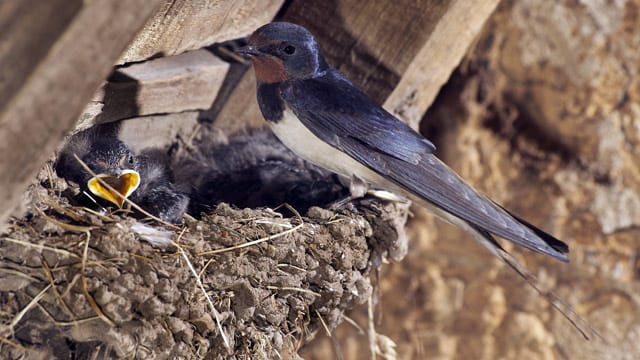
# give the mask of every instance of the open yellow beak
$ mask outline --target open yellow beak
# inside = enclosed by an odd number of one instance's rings
[[[90,179],[87,183],[88,189],[95,195],[111,202],[121,207],[124,203],[125,199],[137,189],[140,183],[140,177],[139,173],[133,170],[124,170],[122,174],[118,177],[100,174]],[[102,186],[98,180],[98,178],[110,186],[122,196],[115,194],[107,188]]]

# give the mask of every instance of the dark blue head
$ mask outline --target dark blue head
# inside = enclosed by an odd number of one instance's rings
[[[301,26],[285,22],[273,22],[259,28],[249,37],[247,46],[239,50],[240,53],[251,56],[254,65],[257,81],[263,83],[272,83],[290,80],[311,78],[323,73],[327,68],[317,43],[313,36],[308,30]]]

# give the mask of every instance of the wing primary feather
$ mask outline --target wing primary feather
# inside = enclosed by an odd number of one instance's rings
[[[479,228],[537,252],[551,256],[566,263],[568,259],[565,253],[565,244],[545,233],[545,237],[541,237],[542,230],[531,228],[513,217],[486,197],[476,192],[435,156],[426,154],[417,166],[379,153],[372,157],[370,149],[366,149],[364,144],[354,141],[343,143],[346,152],[358,160],[394,182],[407,191],[469,223]]]
[[[514,214],[500,205],[494,202],[495,205],[501,208],[510,215],[532,231],[546,243],[553,248],[559,252],[565,254],[569,253],[569,248],[567,244],[548,233],[542,230],[520,217]]]

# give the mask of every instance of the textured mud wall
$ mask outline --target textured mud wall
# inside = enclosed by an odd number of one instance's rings
[[[577,331],[519,278],[487,254],[466,235],[441,222],[420,214],[413,220],[413,235],[408,258],[403,263],[390,265],[382,274],[381,302],[376,309],[379,331],[397,342],[398,357],[404,359],[640,359],[639,281],[640,219],[640,64],[640,1],[503,1],[466,59],[424,119],[421,129],[438,144],[439,155],[465,178],[503,205],[571,244],[571,264],[565,265],[519,249],[515,251],[546,287],[554,290],[597,328],[605,340],[584,341]],[[346,359],[365,358],[366,337],[347,325],[342,325],[340,339]],[[352,315],[360,324],[366,323],[363,314]],[[322,358],[319,352],[309,351],[308,358]],[[325,338],[315,346],[330,346]]]

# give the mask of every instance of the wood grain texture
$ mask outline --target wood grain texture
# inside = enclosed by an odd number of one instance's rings
[[[0,2],[0,50],[0,64],[6,65],[0,68],[0,110],[4,107],[18,91],[40,60],[51,48],[55,43],[56,39],[63,33],[82,6],[82,0],[53,0],[44,2],[37,0],[26,0],[22,1],[6,1]],[[40,21],[45,17],[49,21]],[[26,28],[24,24],[31,24]],[[55,17],[50,16],[55,12]]]
[[[4,223],[37,170],[49,156],[75,122],[79,114],[124,49],[159,4],[160,0],[129,0],[123,1],[95,0],[90,2],[79,1],[69,2],[57,1],[54,9],[49,1],[7,2],[3,3],[0,28],[9,42],[3,44],[0,60],[0,69],[13,68],[20,72],[12,76],[9,85],[0,89],[1,98],[11,97],[0,110],[0,215],[0,223]],[[45,15],[39,18],[36,25],[14,16],[29,13]],[[4,44],[15,49],[7,52]],[[7,8],[11,9],[11,14],[3,12]],[[57,14],[65,14],[61,20]]]
[[[257,103],[256,94],[256,84],[255,75],[252,69],[247,69],[235,88],[231,92],[226,102],[216,116],[213,123],[214,128],[219,129],[228,134],[232,134],[247,129],[258,128],[266,125],[264,119]]]
[[[94,97],[84,110],[76,130],[85,129],[96,124],[109,122],[137,116],[207,109],[211,106],[226,75],[229,65],[207,50],[196,50],[173,56],[165,57],[131,65],[115,71]]]
[[[134,152],[139,153],[144,149],[155,148],[165,149],[172,145],[177,139],[181,139],[187,142],[193,137],[199,126],[198,120],[200,115],[198,111],[186,111],[184,112],[141,117],[128,119],[121,122],[120,132],[118,137],[130,147]],[[139,135],[144,133],[144,137]]]
[[[499,0],[470,1],[462,0],[451,1],[446,13],[444,12],[427,38],[403,72],[401,78],[392,92],[386,100],[384,106],[415,129],[417,129],[424,114],[434,100],[440,89],[447,81],[466,53],[468,49],[481,31],[484,24],[497,7]]]
[[[188,50],[193,50],[218,42],[242,37],[249,34],[256,28],[271,21],[285,0],[164,0],[161,8],[146,25],[117,63],[123,63],[144,60],[151,57],[175,55]]]

